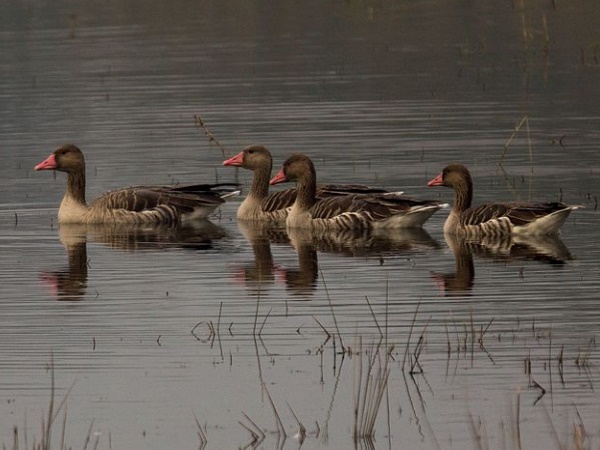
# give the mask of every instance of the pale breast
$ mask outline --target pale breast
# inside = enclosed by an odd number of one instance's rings
[[[70,195],[65,195],[60,205],[58,213],[58,219],[59,223],[85,223],[85,217],[88,210],[87,206],[77,201]]]

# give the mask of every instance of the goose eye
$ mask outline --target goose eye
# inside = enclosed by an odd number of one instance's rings
[[[248,150],[249,155],[250,154],[253,154],[255,152],[253,151],[255,150],[252,149]]]

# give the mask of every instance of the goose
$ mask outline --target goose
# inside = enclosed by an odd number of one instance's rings
[[[239,153],[223,162],[223,166],[235,166],[245,168],[253,171],[253,180],[248,194],[239,207],[237,213],[237,218],[241,220],[256,221],[264,221],[280,225],[284,225],[290,209],[296,199],[296,188],[291,188],[269,193],[269,181],[272,169],[272,156],[269,150],[261,145],[251,145],[246,147]],[[384,189],[373,188],[369,186],[349,184],[341,185],[326,184],[317,186],[316,197],[321,198],[352,194],[382,194],[388,192]]]
[[[206,217],[211,213],[230,196],[237,195],[239,191],[231,190],[238,185],[225,183],[217,184],[203,184],[177,187],[171,186],[137,186],[110,191],[104,194],[88,205],[85,198],[85,161],[82,151],[74,144],[66,144],[54,151],[47,159],[35,166],[34,170],[55,170],[67,173],[67,188],[58,212],[59,224],[71,223],[92,224],[113,223],[151,225],[178,225],[184,222]]]
[[[473,185],[471,176],[467,168],[461,164],[454,163],[445,167],[442,172],[428,183],[428,187],[441,186],[453,188],[455,192],[455,199],[453,207],[444,225],[444,232],[464,236],[470,238],[479,238],[485,236],[522,235],[533,235],[556,234],[572,210],[581,206],[572,206],[559,202],[535,203],[513,202],[484,204],[479,206],[472,207]]]
[[[302,154],[294,154],[287,159],[277,174],[270,181],[271,185],[289,181],[296,182],[297,188],[297,196],[286,220],[286,227],[291,228],[305,228],[314,230],[383,229],[421,227],[430,216],[445,205],[435,201],[423,201],[401,196],[396,193],[390,193],[378,195],[360,194],[337,196],[320,199],[316,197],[317,184],[315,167],[310,158]]]

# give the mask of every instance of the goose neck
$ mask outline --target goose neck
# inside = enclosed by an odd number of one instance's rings
[[[316,200],[316,189],[317,185],[315,175],[307,174],[297,181],[297,195],[296,200],[297,206],[304,210],[305,209],[309,209],[315,204]]]
[[[472,203],[473,189],[471,180],[467,179],[463,180],[455,186],[455,200],[453,208],[455,212],[461,213],[470,208]]]
[[[84,205],[86,204],[85,193],[86,186],[85,171],[85,167],[68,172],[67,186],[67,190],[66,195],[70,196],[76,201]]]
[[[255,169],[250,190],[251,195],[259,199],[263,199],[267,197],[269,188],[269,182],[271,174],[271,165]]]

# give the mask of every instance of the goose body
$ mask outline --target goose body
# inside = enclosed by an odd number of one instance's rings
[[[239,207],[237,213],[237,218],[241,220],[255,220],[284,225],[290,210],[296,199],[296,187],[273,192],[269,192],[269,181],[272,169],[272,157],[270,152],[266,147],[259,145],[252,145],[245,148],[238,154],[224,161],[222,165],[242,167],[253,171],[253,180],[248,194]],[[317,198],[337,197],[352,194],[382,194],[388,192],[383,189],[373,188],[368,186],[351,184],[341,185],[326,184],[317,186],[316,193]]]
[[[276,176],[271,180],[270,184],[276,184],[288,181],[294,181],[297,185],[297,195],[286,221],[286,227],[291,228],[303,228],[316,230],[379,229],[387,229],[421,227],[430,216],[445,205],[434,201],[422,201],[402,196],[397,193],[371,194],[351,194],[318,199],[316,195],[316,173],[313,162],[306,155],[296,154],[288,158]]]
[[[112,223],[158,225],[177,225],[185,221],[205,218],[230,196],[240,193],[232,189],[238,185],[224,183],[220,184],[206,184],[183,186],[135,186],[107,192],[88,205],[85,199],[85,159],[80,149],[74,145],[68,144],[59,148],[41,163],[35,166],[35,170],[59,170],[67,173],[67,189],[59,208],[58,219],[60,224],[68,223],[91,224]]]
[[[517,235],[541,235],[556,234],[572,210],[579,208],[579,206],[572,206],[559,202],[534,203],[516,202],[492,203],[472,207],[473,185],[471,176],[467,168],[461,164],[450,164],[444,168],[442,172],[428,183],[428,186],[443,186],[453,188],[455,192],[455,199],[453,207],[444,225],[444,232],[469,237]]]

